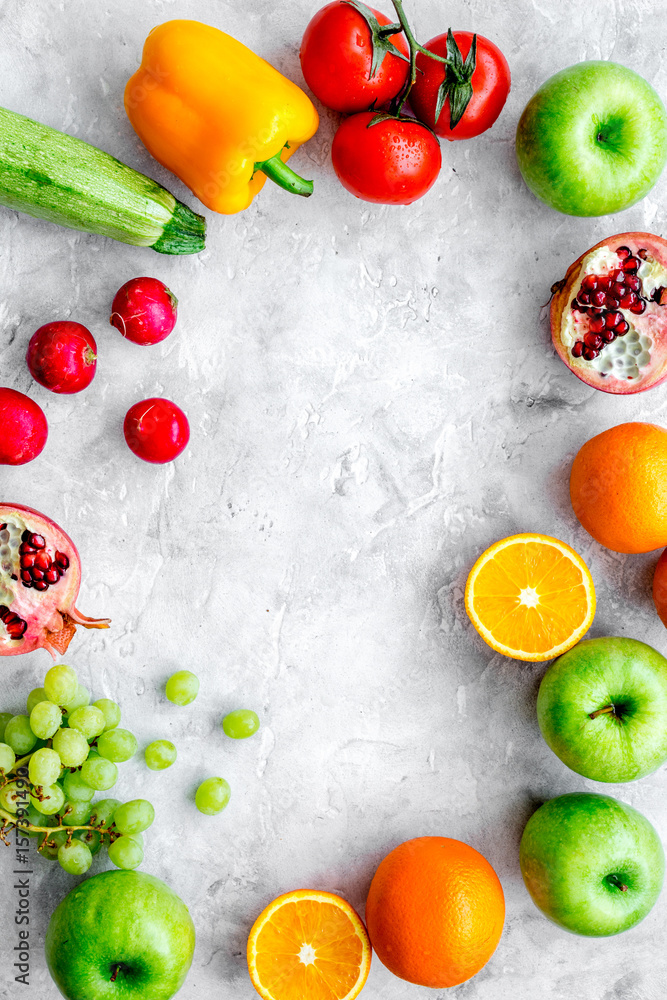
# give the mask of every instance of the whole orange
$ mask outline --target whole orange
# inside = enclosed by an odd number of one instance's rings
[[[412,983],[433,988],[451,987],[469,980],[487,963],[495,950],[502,934],[505,911],[503,890],[495,871],[479,852],[458,840],[441,837],[422,837],[402,843],[381,862],[372,881],[366,905],[366,924],[373,948],[384,965],[397,976]]]
[[[618,425],[590,439],[579,451],[572,466],[570,481],[570,494],[574,512],[585,529],[601,544],[615,551],[625,553],[644,553],[667,545],[667,430],[654,424],[631,422]]]

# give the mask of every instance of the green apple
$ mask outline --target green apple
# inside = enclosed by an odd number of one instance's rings
[[[599,216],[621,211],[643,198],[655,184],[667,160],[667,115],[660,97],[644,78],[622,65],[605,61],[589,61],[577,64],[554,75],[543,84],[526,106],[518,125],[516,141],[517,160],[525,181],[534,194],[555,210],[575,216]]]
[[[610,637],[582,641],[552,663],[541,682],[537,700],[537,712],[540,729],[549,747],[573,771],[593,780],[618,783],[632,781],[653,772],[667,760],[667,659],[651,647],[635,639]]]
[[[51,916],[45,942],[46,958],[50,973],[63,996],[72,1000],[170,1000],[183,984],[192,961],[195,942],[195,930],[187,907],[169,887],[158,879],[143,872],[117,870],[103,872],[79,884],[63,899]]]
[[[520,865],[525,884],[536,906],[553,922],[573,933],[589,936],[605,936],[617,934],[634,926],[648,914],[660,894],[664,876],[664,854],[661,842],[653,826],[635,809],[611,797],[590,793],[571,793],[548,801],[531,816],[523,832],[520,848]]]

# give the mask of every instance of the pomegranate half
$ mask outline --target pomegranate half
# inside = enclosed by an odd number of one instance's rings
[[[667,242],[653,234],[629,232],[610,237],[595,245],[572,264],[563,280],[554,285],[551,307],[551,332],[554,345],[561,359],[586,384],[606,392],[616,394],[631,394],[644,391],[663,382],[667,377]]]
[[[108,628],[109,620],[87,618],[74,607],[81,583],[81,566],[78,552],[68,535],[50,519],[28,507],[12,504],[0,504],[0,655],[15,655],[30,652],[41,647],[47,649],[55,659],[66,651],[78,624],[88,628]]]

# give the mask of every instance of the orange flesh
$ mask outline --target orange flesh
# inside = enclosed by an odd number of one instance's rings
[[[369,947],[347,912],[338,905],[313,899],[298,899],[292,902],[286,902],[269,915],[251,940],[253,952],[251,974],[254,984],[262,996],[283,1000],[338,1000],[357,995],[366,978],[369,959]]]

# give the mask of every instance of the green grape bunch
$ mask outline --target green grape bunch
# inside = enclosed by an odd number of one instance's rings
[[[95,800],[96,792],[108,793],[116,784],[119,764],[132,758],[137,750],[137,740],[131,732],[119,728],[121,710],[117,703],[105,697],[91,704],[91,693],[80,683],[74,670],[65,664],[57,664],[46,673],[43,686],[35,689],[28,695],[25,714],[0,713],[0,841],[9,845],[9,831],[19,828],[24,835],[37,839],[39,854],[50,860],[57,860],[66,873],[81,875],[87,872],[95,855],[104,847],[113,864],[122,869],[134,869],[142,863],[144,854],[142,834],[154,821],[154,808],[148,800],[138,799],[123,803],[118,799],[107,797]]]

